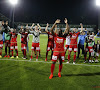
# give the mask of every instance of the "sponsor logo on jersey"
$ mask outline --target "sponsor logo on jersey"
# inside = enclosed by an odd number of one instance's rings
[[[72,35],[72,39],[76,39],[77,37],[77,35]]]
[[[63,39],[60,39],[58,37],[56,42],[59,43],[63,43]]]

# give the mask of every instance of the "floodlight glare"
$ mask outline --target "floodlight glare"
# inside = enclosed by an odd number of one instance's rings
[[[100,6],[100,0],[96,0],[96,5],[99,6]]]
[[[9,2],[13,5],[17,4],[18,0],[9,0]]]

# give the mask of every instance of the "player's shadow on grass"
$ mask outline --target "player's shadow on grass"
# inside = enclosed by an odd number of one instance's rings
[[[74,76],[91,76],[100,75],[100,72],[95,72],[97,73],[89,73],[77,74],[71,74],[61,75],[64,76],[69,76],[67,77]]]

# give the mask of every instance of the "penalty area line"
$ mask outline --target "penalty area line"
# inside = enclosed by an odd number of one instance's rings
[[[38,62],[47,63],[53,63],[51,62],[39,61],[35,61],[25,60],[21,60],[9,59],[0,59],[0,61],[12,61],[25,62],[36,62],[40,63]],[[70,64],[64,63],[62,64],[66,65],[70,65],[79,66],[95,66],[100,67],[100,65],[93,65],[81,64],[76,64],[68,63]],[[57,64],[59,64],[58,61]]]

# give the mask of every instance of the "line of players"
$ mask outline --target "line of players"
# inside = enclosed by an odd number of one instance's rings
[[[62,63],[65,59],[65,53],[68,48],[69,48],[68,57],[68,62],[66,63],[69,63],[70,59],[70,57],[72,50],[74,51],[73,64],[75,64],[76,57],[77,47],[77,39],[79,35],[83,32],[83,26],[84,25],[80,24],[81,28],[81,31],[76,33],[76,29],[73,29],[73,32],[69,32],[69,26],[67,22],[68,22],[66,18],[65,19],[64,21],[66,25],[66,28],[64,32],[63,33],[61,29],[57,30],[57,26],[56,24],[60,23],[60,22],[59,18],[58,20],[56,20],[51,29],[49,33],[47,29],[49,25],[47,23],[46,31],[48,35],[48,43],[47,48],[46,57],[45,61],[47,61],[48,50],[49,51],[51,49],[53,53],[52,55],[51,53],[52,58],[51,71],[51,75],[50,73],[49,79],[52,79],[53,78],[53,74],[55,67],[55,65],[58,59],[59,59],[59,68],[58,77],[61,77],[61,71],[63,66]],[[93,53],[95,49],[96,52],[96,59],[99,56],[100,52],[100,45],[98,40],[97,45],[94,44],[94,38],[93,40],[94,36],[93,35],[89,35],[87,39],[86,49],[84,55],[85,61],[86,63],[86,57],[88,50],[90,54],[89,59],[89,61],[91,61],[93,57]],[[65,46],[66,48],[64,49],[64,43],[65,39],[67,43],[68,42],[66,46]],[[55,30],[55,31],[52,30],[56,29]]]
[[[82,54],[84,55],[84,59],[85,59],[84,63],[86,63],[87,57],[87,52],[89,52],[89,60],[87,61],[92,62],[94,62],[93,58],[94,56],[94,54],[96,54],[96,58],[95,62],[99,62],[98,59],[100,52],[100,40],[97,40],[97,44],[95,44],[95,39],[97,35],[95,37],[93,32],[91,33],[87,33],[86,28],[84,32],[83,30],[83,25],[81,24],[80,23],[81,27],[81,32],[76,32],[77,29],[75,27],[71,33],[70,31],[66,37],[65,51],[65,55],[67,50],[68,50],[68,62],[67,63],[71,62],[70,61],[70,57],[72,50],[74,51],[73,64],[75,64],[76,56],[76,52],[78,51],[77,44],[77,39],[79,35],[83,35],[85,40],[85,41],[82,42],[85,43],[86,41],[86,45],[85,49],[83,48]],[[51,31],[49,33],[48,28],[49,24],[48,23],[45,30],[48,35],[48,42],[47,46],[46,57],[45,61],[47,61],[48,51],[52,50],[50,51],[52,51],[51,56],[52,58],[53,52],[55,47],[53,46],[55,45],[54,42],[54,36]],[[55,25],[55,29],[54,33],[57,33],[57,25]],[[100,34],[100,30],[99,29],[98,34]]]
[[[29,33],[32,33],[33,34],[32,49],[31,47],[32,53],[31,51],[31,56],[30,60],[32,60],[33,56],[33,50],[37,56],[36,55],[36,60],[38,60],[38,55],[40,55],[40,46],[39,41],[40,43],[39,36],[41,33],[41,28],[39,24],[35,25],[35,28],[34,26],[34,22],[31,27],[30,29],[27,24],[26,28],[22,28],[24,27],[22,25],[21,28],[19,32],[21,35],[21,50],[23,54],[23,59],[24,59],[28,58],[26,56],[27,38]],[[4,38],[5,36],[5,53],[6,55],[3,57],[8,57],[9,59],[10,55],[10,50],[12,53],[12,57],[10,58],[14,58],[13,52],[14,48],[16,52],[16,58],[18,58],[18,53],[17,38],[18,32],[17,34],[16,29],[10,29],[8,25],[8,22],[5,23],[5,25],[3,21],[2,24],[0,27],[0,59],[2,56],[3,40],[3,36],[2,38],[3,32],[5,33]],[[66,43],[64,52],[66,53],[67,49],[69,51],[68,54],[68,62],[67,62],[68,64],[70,60],[70,56],[73,49],[74,51],[73,64],[75,64],[77,48],[77,39],[80,34],[84,33],[83,31],[82,33],[83,29],[83,25],[81,23],[80,26],[81,24],[81,33],[79,32],[76,33],[76,29],[74,27],[73,32],[69,32],[69,29],[68,31],[68,35],[66,37]],[[98,39],[97,44],[95,44],[94,37],[93,33],[92,35],[88,34],[86,37],[86,47],[84,51],[84,55],[85,61],[86,62],[87,53],[89,50],[89,62],[94,62],[93,59],[92,61],[94,54],[94,50],[96,53],[96,58],[95,62],[97,62],[99,61],[97,60],[100,52],[100,48],[99,41]],[[47,61],[48,51],[52,51],[51,55],[51,59],[52,61],[54,50],[56,45],[54,39],[54,34],[58,34],[57,25],[54,26],[56,27],[53,27],[54,30],[55,28],[55,30],[52,35],[52,28],[51,29],[49,33],[48,28],[49,24],[48,23],[45,30],[48,35],[48,42],[47,46],[46,57],[45,61]],[[8,51],[9,52],[7,56],[7,48],[7,46],[9,50]],[[70,29],[69,28],[68,24],[67,23],[66,28]],[[65,19],[65,24],[67,21],[67,19]],[[60,45],[60,41],[59,44],[57,45]],[[65,29],[65,31],[64,34],[66,31]],[[100,34],[100,31],[99,32]]]
[[[56,20],[51,29],[50,32],[47,30],[49,25],[47,23],[46,31],[48,34],[48,43],[47,48],[46,57],[45,61],[47,61],[47,58],[48,52],[51,48],[52,52],[52,55],[51,53],[52,58],[51,73],[49,79],[52,79],[55,66],[56,63],[59,58],[59,68],[58,77],[61,77],[62,63],[65,59],[65,53],[68,48],[69,48],[68,58],[68,62],[66,63],[69,63],[70,59],[70,57],[72,50],[74,51],[73,64],[75,64],[77,48],[77,39],[79,35],[83,32],[83,26],[84,25],[80,24],[81,28],[81,31],[76,33],[76,29],[73,29],[73,32],[69,32],[69,27],[67,19],[65,17],[64,23],[65,21],[66,27],[66,28],[64,32],[59,28],[57,31],[57,24],[61,22],[60,21],[59,19]],[[40,49],[39,43],[40,39],[39,41],[39,36],[41,32],[41,28],[39,24],[35,25],[35,29],[33,29],[34,23],[30,29],[27,24],[25,30],[22,26],[19,32],[21,35],[21,49],[24,57],[22,58],[24,59],[28,58],[26,56],[27,38],[28,34],[31,33],[33,34],[32,48],[30,49],[32,50],[31,55],[31,59],[29,60],[32,60],[33,56],[33,51],[37,53],[36,56],[37,54],[36,59],[37,62],[38,60],[38,54],[40,53],[38,53]],[[16,58],[18,58],[18,53],[17,38],[17,34],[15,29],[10,29],[8,28],[8,24],[6,21],[6,24],[2,24],[2,26],[0,26],[0,59],[2,56],[3,40],[3,39],[2,35],[4,31],[5,35],[5,53],[6,55],[4,57],[10,57],[10,49],[12,52],[12,57],[10,58],[14,58],[13,53],[14,48],[16,52]],[[86,58],[88,50],[89,52],[89,61],[90,63],[93,58],[94,50],[96,53],[96,59],[97,59],[100,53],[100,45],[98,40],[96,45],[95,46],[94,37],[93,35],[88,35],[86,41],[86,46],[84,55],[85,61],[86,63]],[[65,39],[67,43],[65,47],[66,47],[64,50],[64,43]],[[9,49],[9,55],[7,56],[7,46]],[[54,30],[55,28],[55,32]]]
[[[3,57],[7,57],[10,58],[10,51],[12,54],[11,58],[13,59],[14,58],[14,54],[13,53],[15,52],[13,52],[15,48],[16,54],[16,58],[18,58],[18,52],[17,37],[18,33],[22,34],[21,35],[21,50],[23,54],[23,59],[27,59],[26,55],[27,41],[28,41],[27,38],[29,33],[32,33],[33,34],[32,49],[31,47],[32,52],[31,55],[31,59],[29,60],[32,60],[33,56],[33,51],[35,52],[37,56],[36,55],[36,60],[38,60],[38,53],[40,56],[40,47],[39,40],[40,42],[39,37],[39,36],[41,33],[41,28],[39,24],[35,25],[35,29],[33,29],[34,25],[33,23],[30,29],[27,24],[26,28],[22,28],[24,27],[22,25],[21,28],[19,32],[16,32],[16,29],[13,29],[8,26],[8,22],[7,20],[5,24],[3,20],[1,25],[0,23],[0,58],[2,58],[2,54],[3,42],[4,41],[5,45],[5,56]],[[7,55],[7,51],[8,49],[8,53]],[[2,40],[4,39],[6,40]]]

